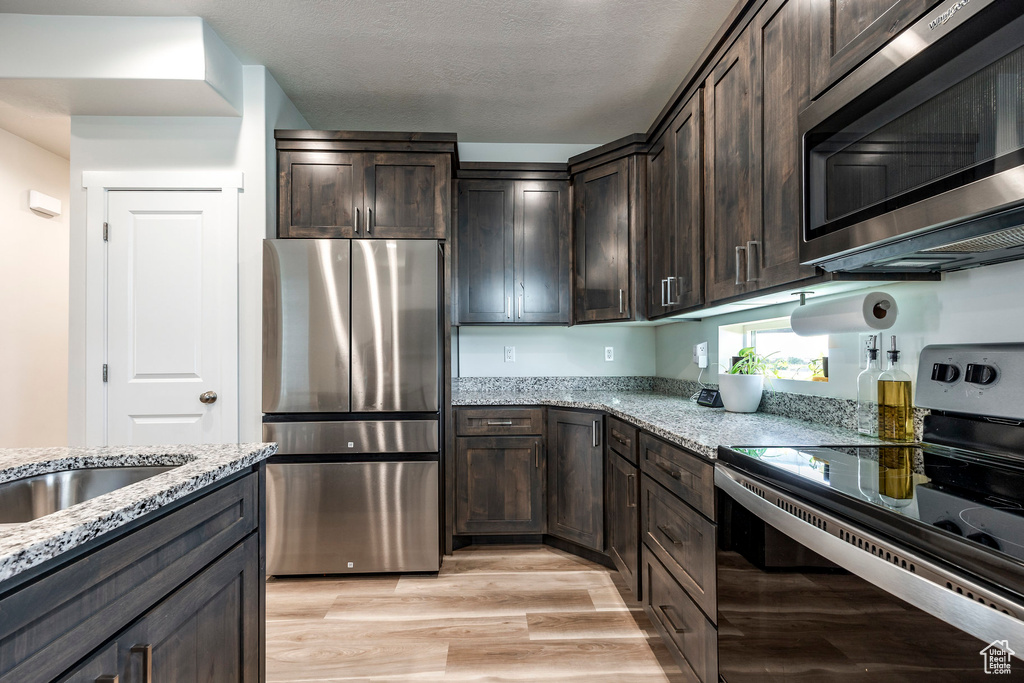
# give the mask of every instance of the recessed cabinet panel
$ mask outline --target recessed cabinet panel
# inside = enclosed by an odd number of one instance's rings
[[[459,321],[465,323],[497,323],[511,320],[512,312],[511,291],[513,287],[513,193],[509,183],[498,181],[461,181],[459,185],[458,236],[459,259],[458,263]]]
[[[279,159],[279,237],[310,237],[349,238],[355,235],[356,213],[363,203],[362,172],[362,155],[336,152],[281,152]]]
[[[550,457],[548,465],[548,529],[551,534],[595,550],[604,551],[603,473],[603,415],[573,411],[549,410],[548,439]]]
[[[574,182],[575,192],[576,322],[626,320],[631,317],[629,201],[629,159],[621,159],[578,174]]]
[[[542,440],[537,437],[465,437],[457,439],[456,470],[456,509],[455,534],[539,533],[544,531],[544,465]]]
[[[516,308],[516,322],[531,323],[569,323],[568,200],[568,185],[563,182],[534,182],[520,181],[515,183],[516,222],[515,273],[513,291]]]

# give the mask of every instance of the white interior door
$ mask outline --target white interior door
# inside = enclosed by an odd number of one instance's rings
[[[122,445],[236,442],[238,438],[237,251],[237,224],[230,224],[224,215],[222,193],[199,191],[112,191],[108,193],[107,360],[107,444]]]

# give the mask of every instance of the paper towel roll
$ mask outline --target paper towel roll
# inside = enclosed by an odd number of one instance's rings
[[[892,328],[898,314],[898,308],[893,297],[883,292],[870,292],[819,303],[810,303],[795,309],[791,316],[791,326],[796,335],[809,336],[851,332],[866,332]]]

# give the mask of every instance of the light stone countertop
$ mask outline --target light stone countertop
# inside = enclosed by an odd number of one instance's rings
[[[0,449],[0,482],[70,469],[135,466],[174,466],[168,471],[26,523],[0,525],[0,581],[4,581],[73,549],[103,534],[114,530],[159,508],[265,459],[277,451],[277,445],[272,443],[251,443],[245,444],[75,448]]]
[[[712,459],[717,458],[717,446],[774,446],[875,445],[885,442],[846,429],[815,423],[815,415],[808,415],[806,420],[761,413],[730,413],[721,408],[705,408],[686,398],[658,393],[614,391],[567,391],[555,389],[538,389],[523,391],[453,391],[453,406],[498,406],[531,405],[600,410],[626,421],[699,455]]]

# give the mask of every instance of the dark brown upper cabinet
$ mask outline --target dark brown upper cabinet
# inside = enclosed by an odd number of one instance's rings
[[[643,318],[645,306],[643,291],[645,264],[643,243],[644,203],[640,200],[646,196],[646,163],[642,154],[630,154],[605,161],[599,159],[597,164],[573,173],[574,271],[575,323],[634,320]],[[570,168],[574,168],[574,161],[570,159]]]
[[[794,46],[810,45],[811,91],[815,98],[881,48],[931,8],[940,3],[936,0],[810,0],[811,20],[809,31],[802,34]]]
[[[733,299],[816,277],[820,272],[799,262],[801,211],[800,141],[798,130],[798,113],[809,101],[808,53],[806,40],[807,0],[768,0],[722,58],[705,83],[706,148],[706,206],[707,303]]]
[[[278,155],[278,237],[319,238],[447,239],[451,209],[450,185],[452,157],[455,151],[455,136],[450,134],[362,133],[330,131],[276,131]]]
[[[570,324],[569,193],[568,180],[534,179],[519,180],[473,178],[458,180],[458,320],[459,324]]]
[[[757,76],[760,52],[756,43],[754,26],[748,25],[708,76],[704,87],[706,138],[705,174],[706,201],[705,234],[707,299],[709,303],[734,297],[756,289],[754,261],[747,258],[749,252],[757,250],[756,237],[761,219],[761,159],[760,90]]]
[[[702,98],[699,90],[688,101],[648,153],[648,316],[653,319],[695,308],[703,303],[704,280],[703,257],[703,183]]]

